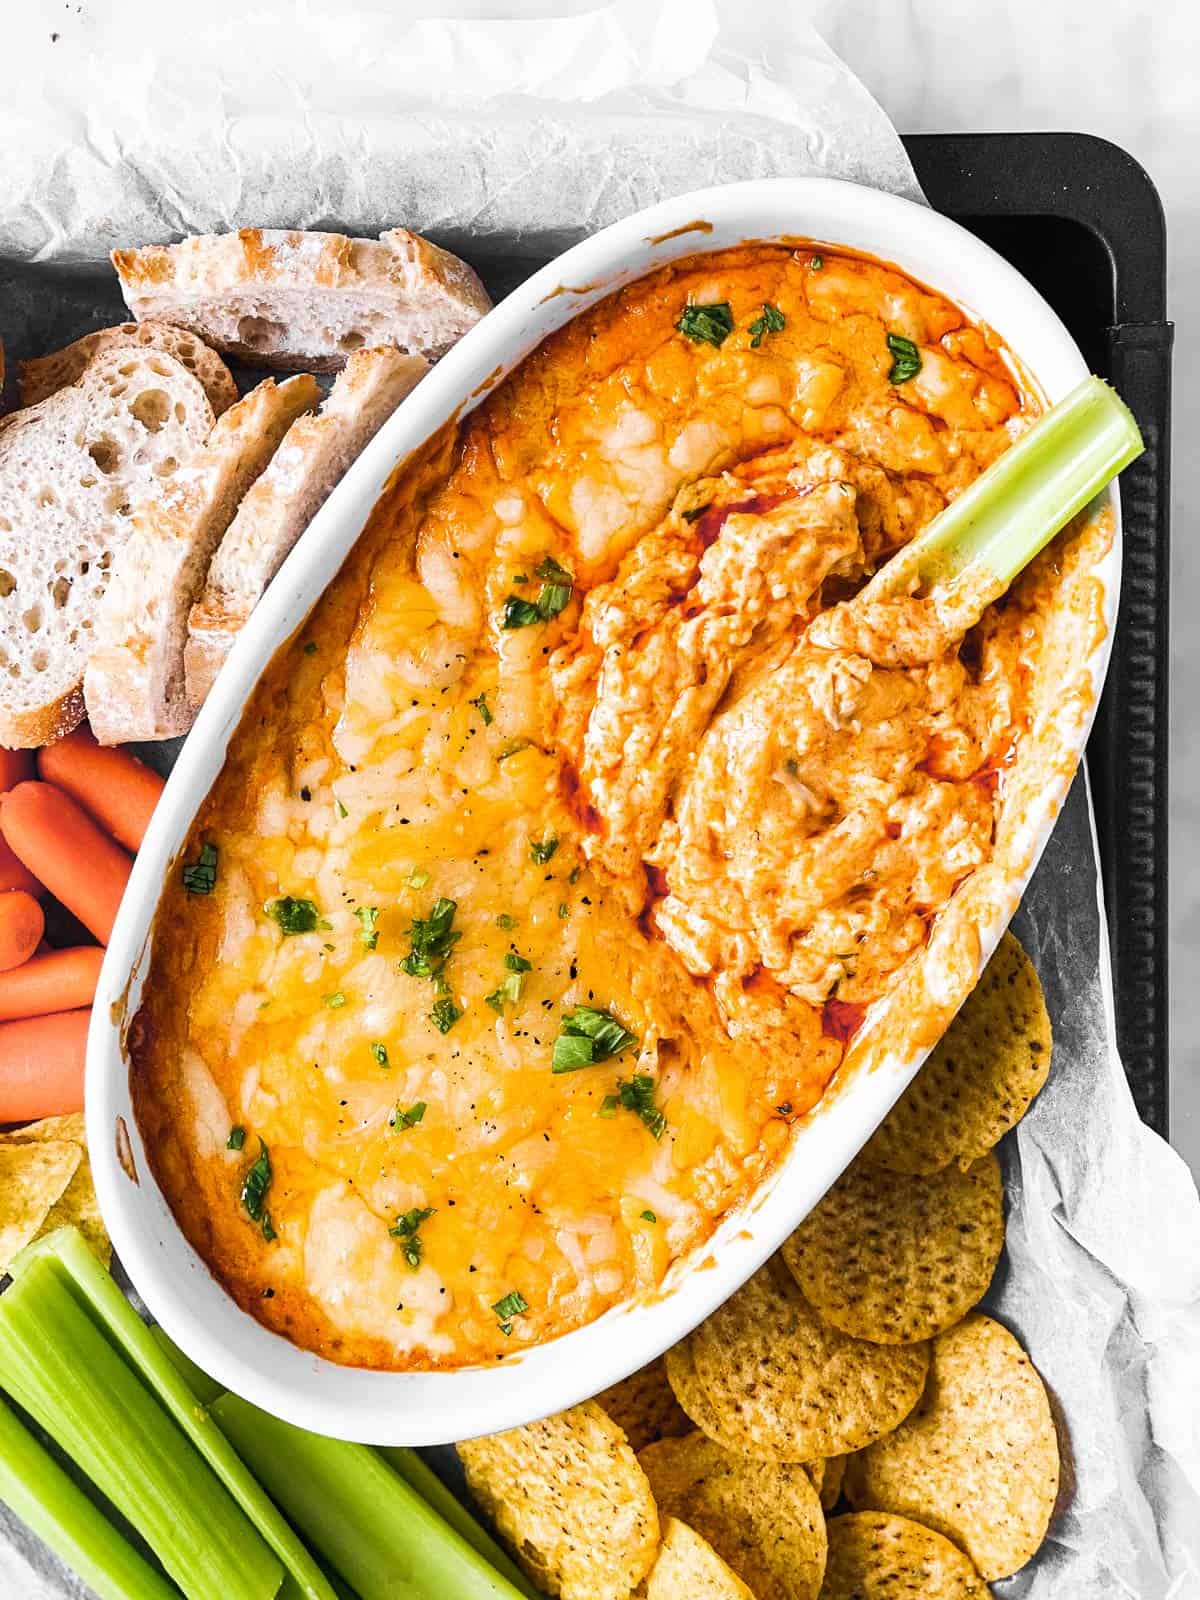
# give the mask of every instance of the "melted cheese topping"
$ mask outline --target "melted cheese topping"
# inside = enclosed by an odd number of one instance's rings
[[[918,598],[868,612],[851,599],[872,570],[990,462],[1035,413],[988,335],[941,298],[872,261],[763,246],[682,262],[620,292],[550,339],[477,412],[406,465],[305,631],[282,651],[257,690],[184,855],[217,846],[217,888],[205,897],[168,884],[132,1048],[137,1108],[158,1177],[188,1236],[242,1305],[298,1342],[343,1362],[395,1367],[479,1362],[579,1325],[635,1291],[647,1290],[778,1162],[793,1122],[818,1101],[864,1014],[926,942],[931,921],[991,853],[1001,771],[1024,725],[1028,606],[942,615]],[[576,1005],[606,1010],[634,1037],[616,1057],[554,1073],[555,1042]],[[453,942],[424,977],[402,966],[437,900],[454,901]],[[687,303],[729,302],[735,329],[717,348],[675,328]],[[889,331],[919,344],[922,368],[907,384],[890,383]],[[318,925],[289,934],[267,910],[281,896],[312,903]],[[256,1220],[240,1188],[265,1145],[272,1176]],[[551,562],[571,575],[566,605],[537,614]],[[767,303],[785,322],[756,341],[751,326]]]

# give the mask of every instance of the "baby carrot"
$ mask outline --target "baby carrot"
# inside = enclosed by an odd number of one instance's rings
[[[9,750],[0,748],[0,794],[6,792],[18,783],[34,776],[33,757],[29,750]]]
[[[99,946],[83,946],[68,949],[39,951],[21,966],[0,975],[0,1022],[37,1016],[89,1006],[94,997],[104,953]]]
[[[139,848],[165,780],[125,749],[99,746],[87,725],[82,725],[74,731],[38,752],[38,776],[66,791],[125,847],[134,852]]]
[[[29,780],[18,785],[0,800],[0,830],[17,856],[102,944],[108,942],[119,903],[131,869],[130,857],[66,794],[52,784]]]
[[[43,935],[45,924],[44,914],[37,900],[25,891],[17,890],[0,894],[0,974],[27,962],[34,953]]]
[[[0,1122],[21,1122],[82,1110],[84,1065],[90,1009],[82,1009],[0,1023]]]
[[[44,887],[15,855],[5,839],[0,835],[0,893],[18,890],[34,896],[45,893]]]

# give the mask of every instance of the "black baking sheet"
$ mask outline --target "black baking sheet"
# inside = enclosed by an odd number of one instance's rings
[[[1075,336],[1092,370],[1110,379],[1133,410],[1148,446],[1145,455],[1121,476],[1124,564],[1119,624],[1108,681],[1087,754],[1112,955],[1117,1033],[1122,1059],[1141,1118],[1163,1135],[1168,1133],[1167,940],[1167,708],[1171,355],[1172,327],[1166,319],[1166,242],[1163,209],[1150,177],[1128,153],[1107,141],[1080,133],[911,136],[904,141],[927,196],[936,208],[952,216],[1003,254],[1038,287]]]
[[[1149,449],[1122,477],[1125,561],[1120,620],[1109,679],[1088,753],[1112,954],[1118,1042],[1139,1112],[1159,1133],[1167,1134],[1167,669],[1171,324],[1165,321],[1165,230],[1161,205],[1148,175],[1126,152],[1103,140],[1082,134],[962,135],[915,135],[904,140],[930,202],[990,243],[1036,285],[1066,322],[1093,370],[1111,379],[1134,411]],[[126,316],[114,275],[105,263],[65,266],[0,262],[0,336],[9,334],[11,358],[44,352]],[[538,257],[494,256],[475,262],[497,298],[544,263]]]

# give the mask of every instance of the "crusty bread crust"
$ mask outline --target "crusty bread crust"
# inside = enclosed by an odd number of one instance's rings
[[[218,420],[204,448],[164,491],[151,494],[135,508],[133,531],[115,563],[112,578],[97,614],[94,643],[85,672],[84,691],[91,727],[100,744],[167,738],[187,731],[193,718],[184,689],[183,654],[189,608],[203,581],[212,554],[242,501],[296,418],[319,399],[319,385],[308,375],[295,377],[278,386],[268,378]]]
[[[216,347],[248,363],[282,369],[340,370],[354,350],[385,344],[435,360],[490,309],[490,300],[476,274],[466,263],[404,228],[384,232],[377,241],[319,232],[243,229],[236,233],[190,237],[175,245],[113,251],[112,257],[128,307],[139,320],[158,318],[190,329]]]
[[[0,743],[11,748],[35,747],[67,732],[83,718],[82,678],[97,614],[109,577],[109,568],[132,530],[131,507],[152,488],[164,488],[209,434],[215,419],[201,383],[168,353],[152,348],[118,348],[95,359],[79,382],[0,420],[0,684]]]
[[[301,416],[293,425],[267,469],[249,491],[212,560],[203,592],[191,611],[184,657],[187,697],[194,711],[203,702],[237,635],[293,545],[348,467],[390,414],[428,370],[425,360],[385,348],[355,352],[317,415]]]
[[[238,390],[224,361],[195,334],[163,322],[150,320],[138,323],[126,323],[95,331],[52,353],[18,363],[21,406],[33,406],[62,387],[77,382],[91,361],[112,348],[137,346],[157,348],[173,356],[202,383],[215,416],[219,416],[237,401]]]

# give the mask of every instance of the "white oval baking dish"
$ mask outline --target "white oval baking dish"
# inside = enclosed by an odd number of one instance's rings
[[[613,1309],[597,1322],[493,1367],[440,1372],[390,1373],[340,1367],[294,1346],[238,1309],[185,1240],[152,1176],[132,1110],[122,1032],[137,1006],[151,928],[165,873],[219,769],[250,690],[277,647],[297,629],[343,562],[395,466],[457,411],[473,406],[546,336],[610,291],[673,259],[754,240],[801,239],[838,244],[882,258],[941,291],[997,331],[1050,402],[1062,397],[1087,371],[1065,327],[1029,283],[989,248],[949,220],[910,202],[841,181],[805,179],[757,181],[688,194],[622,221],[568,251],[517,289],[455,347],[400,407],[316,517],[245,628],[179,758],[137,860],[103,967],[87,1051],[87,1130],[100,1205],[119,1256],[150,1311],[188,1356],[224,1385],[290,1422],[330,1435],[372,1443],[431,1444],[495,1431],[568,1406],[627,1374],[681,1337],[739,1286],[809,1210],[857,1152],[910,1079],[926,1051],[920,1045],[846,1077],[798,1130],[790,1155],[749,1204],[728,1217],[702,1248],[676,1266],[655,1297]],[[1021,863],[979,915],[975,965],[989,955],[1034,868],[1083,748],[1091,718],[1085,693],[1083,710],[1060,742],[1056,771],[1023,814]],[[1120,580],[1119,519],[1110,551],[1092,570],[1102,589],[1105,628],[1082,665],[1093,709],[1107,664]],[[965,992],[961,963],[945,980],[956,1004]]]

